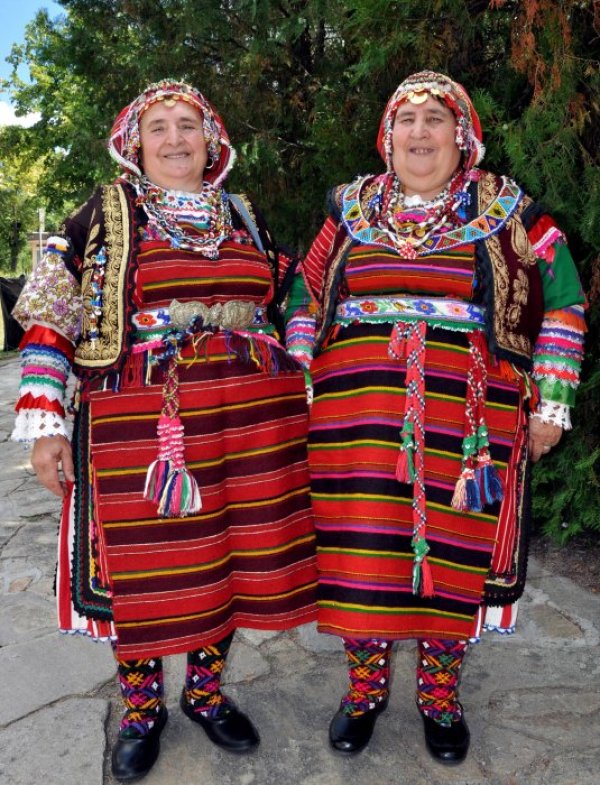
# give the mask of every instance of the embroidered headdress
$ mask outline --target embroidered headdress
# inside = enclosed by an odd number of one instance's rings
[[[139,157],[140,149],[140,120],[145,111],[156,102],[163,101],[167,102],[184,101],[196,108],[203,118],[203,131],[209,156],[212,160],[212,165],[204,170],[204,180],[218,186],[226,177],[234,163],[236,155],[222,121],[216,111],[204,96],[192,86],[184,82],[166,79],[150,85],[135,99],[119,113],[111,130],[108,147],[109,153],[127,175],[138,178],[142,176]]]
[[[399,106],[407,101],[416,104],[422,103],[430,96],[441,100],[450,108],[457,120],[456,143],[459,149],[464,153],[463,168],[466,172],[479,164],[484,156],[485,148],[482,142],[482,133],[479,118],[470,97],[463,86],[442,74],[431,71],[423,71],[411,75],[400,84],[388,102],[380,125],[377,142],[377,148],[385,163],[388,172],[393,171],[392,156],[392,136],[395,117]]]

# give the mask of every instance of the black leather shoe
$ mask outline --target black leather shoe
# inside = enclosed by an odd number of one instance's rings
[[[228,703],[223,705],[218,717],[214,718],[205,717],[200,713],[195,711],[186,698],[184,689],[180,699],[180,705],[185,715],[193,721],[201,725],[210,740],[218,746],[224,749],[235,752],[245,752],[256,748],[260,742],[259,734],[248,717],[237,709],[234,705]]]
[[[457,764],[462,762],[466,757],[469,747],[470,733],[463,716],[459,720],[452,722],[450,726],[444,726],[432,719],[422,714],[424,726],[426,746],[433,757],[440,762],[447,764]]]
[[[373,709],[355,717],[347,716],[341,709],[333,716],[329,729],[329,740],[332,747],[338,751],[350,754],[359,752],[366,747],[371,738],[377,717],[387,708],[389,699],[385,699]]]
[[[112,773],[119,781],[129,781],[140,778],[148,773],[158,758],[160,749],[160,735],[167,721],[168,713],[165,706],[161,706],[154,725],[146,735],[138,738],[129,738],[119,735],[112,752]]]

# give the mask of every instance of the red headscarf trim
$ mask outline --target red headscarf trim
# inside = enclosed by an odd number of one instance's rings
[[[111,130],[108,147],[110,154],[126,175],[135,179],[142,176],[140,161],[140,120],[145,111],[156,102],[166,100],[185,101],[197,109],[203,119],[203,130],[208,152],[213,163],[210,168],[205,168],[203,178],[217,187],[223,182],[235,162],[236,154],[220,116],[206,98],[197,90],[185,82],[170,80],[162,80],[149,86],[135,99],[119,113]]]
[[[450,108],[457,120],[456,140],[457,146],[464,152],[463,169],[468,171],[480,163],[485,154],[480,121],[471,99],[463,86],[444,75],[433,71],[423,71],[411,75],[400,84],[388,102],[380,126],[377,141],[377,148],[386,165],[387,171],[393,171],[392,156],[392,136],[395,117],[399,106],[407,101],[418,103],[421,95],[430,95],[442,101]]]

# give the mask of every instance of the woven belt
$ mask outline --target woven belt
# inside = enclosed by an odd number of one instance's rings
[[[458,299],[438,297],[425,297],[419,298],[399,296],[389,297],[377,296],[366,298],[349,298],[338,305],[336,310],[335,323],[347,325],[355,321],[372,322],[425,321],[436,326],[457,330],[469,331],[484,324],[484,311],[481,306]]]

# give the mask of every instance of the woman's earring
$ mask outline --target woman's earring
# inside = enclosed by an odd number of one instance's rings
[[[455,138],[455,142],[459,150],[464,151],[468,150],[468,146],[466,142],[466,136],[464,128],[458,123],[456,127]]]
[[[207,163],[204,168],[206,172],[206,170],[208,170],[212,169],[215,163],[215,159],[211,157],[207,158]]]

